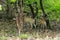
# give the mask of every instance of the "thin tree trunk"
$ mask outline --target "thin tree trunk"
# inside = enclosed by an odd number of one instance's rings
[[[40,3],[41,9],[43,13],[43,18],[44,18],[46,22],[47,28],[51,29],[50,24],[48,17],[48,16],[45,12],[44,8],[43,7],[43,2],[42,4],[43,0],[40,0]]]
[[[27,5],[30,7],[32,14],[32,18],[35,18],[35,15],[33,6],[30,4]]]
[[[23,27],[23,8],[22,1],[24,0],[21,0],[20,7],[18,4],[18,0],[17,1],[17,6],[18,16],[16,18],[17,26],[19,31],[19,35]]]
[[[37,2],[34,2],[35,7],[33,8],[32,4],[28,4],[29,8],[30,7],[32,14],[33,19],[38,15],[38,11]],[[34,8],[36,8],[36,13],[34,13]]]

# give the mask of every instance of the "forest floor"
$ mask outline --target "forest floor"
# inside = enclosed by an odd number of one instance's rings
[[[54,30],[49,30],[49,29],[42,30],[42,29],[32,29],[32,30],[30,30],[28,29],[26,30],[26,29],[23,29],[21,33],[20,36],[18,36],[18,30],[17,30],[16,24],[15,24],[16,22],[9,22],[9,21],[0,21],[0,40],[60,40],[60,30],[56,29],[56,26]],[[56,29],[56,30],[55,29]]]
[[[60,40],[60,31],[56,31],[47,30],[43,31],[39,31],[41,32],[35,31],[23,33],[21,33],[20,36],[2,36],[1,35],[0,40]]]

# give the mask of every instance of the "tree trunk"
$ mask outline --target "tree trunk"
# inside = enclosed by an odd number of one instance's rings
[[[30,8],[32,13],[32,17],[33,19],[38,15],[38,11],[37,2],[34,2],[35,7],[32,6],[32,4],[28,4],[28,5]],[[36,13],[34,13],[34,8],[36,8],[35,11],[36,9]]]
[[[21,0],[20,5],[19,7],[18,2],[18,0],[17,1],[17,8],[18,16],[16,18],[17,26],[19,31],[19,35],[23,27],[23,8],[22,1],[24,0]]]
[[[32,14],[32,18],[35,18],[35,15],[33,6],[30,4],[27,5],[30,7]]]
[[[43,13],[43,18],[45,19],[47,28],[51,29],[50,24],[48,17],[48,16],[45,12],[44,8],[43,7],[43,2],[42,4],[43,0],[40,0],[40,3],[41,9]]]

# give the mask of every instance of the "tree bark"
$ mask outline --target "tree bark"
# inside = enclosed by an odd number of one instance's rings
[[[28,4],[29,8],[30,7],[32,14],[32,18],[36,18],[35,17],[34,9],[31,4]]]
[[[22,1],[24,0],[21,0],[20,5],[19,7],[18,2],[18,0],[17,1],[17,8],[18,16],[16,18],[17,26],[19,31],[19,35],[23,27],[23,6]]]

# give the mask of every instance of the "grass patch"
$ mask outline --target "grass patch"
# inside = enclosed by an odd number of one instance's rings
[[[7,37],[3,36],[2,35],[1,40],[6,40],[6,38]]]
[[[22,38],[28,38],[28,34],[20,34],[19,37]]]

